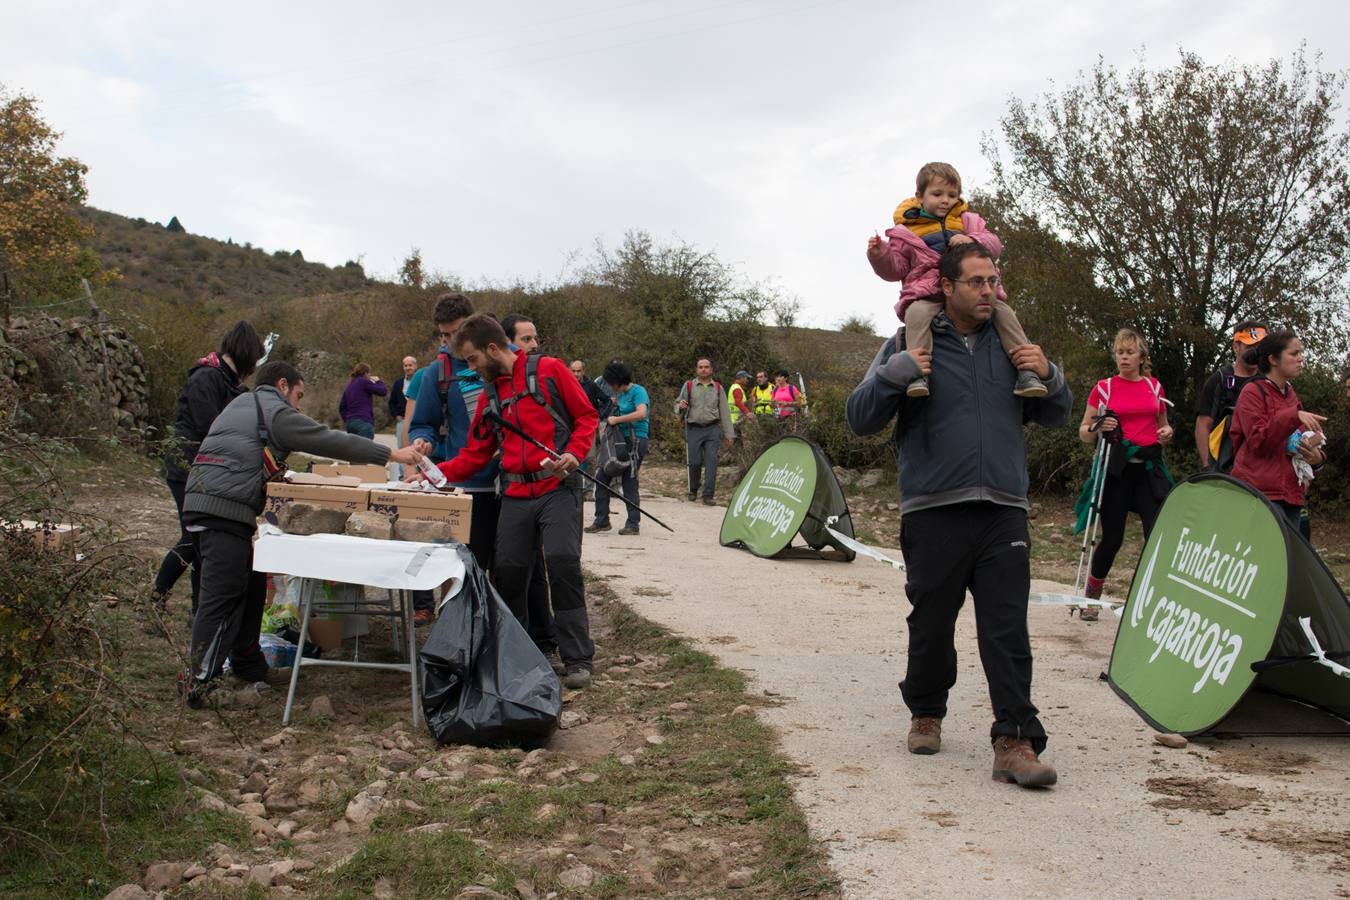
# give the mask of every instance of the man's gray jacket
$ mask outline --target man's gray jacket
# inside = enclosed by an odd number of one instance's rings
[[[278,464],[284,468],[286,456],[293,450],[365,464],[385,464],[389,459],[390,449],[363,437],[329,429],[295,410],[275,387],[267,384],[233,399],[213,422],[194,459],[187,481],[183,509],[185,518],[204,516],[228,520],[252,529],[264,506],[266,481],[263,469],[263,429],[267,430],[267,444]]]
[[[919,510],[965,502],[985,501],[1027,509],[1028,480],[1023,425],[1031,421],[1051,428],[1067,424],[1073,399],[1060,370],[1051,363],[1047,397],[1026,400],[1013,395],[1017,372],[1005,352],[990,321],[970,336],[962,336],[942,312],[933,322],[933,348],[929,398],[907,398],[906,387],[921,373],[910,354],[897,350],[897,337],[887,340],[846,404],[849,427],[858,435],[876,435],[895,419],[902,515]]]

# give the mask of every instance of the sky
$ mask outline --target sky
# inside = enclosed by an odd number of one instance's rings
[[[1286,60],[1304,41],[1327,69],[1350,70],[1350,5],[1339,2],[1096,0],[935,5],[829,0],[578,0],[573,3],[314,3],[1,2],[0,85],[38,97],[45,120],[64,135],[58,149],[87,163],[90,205],[163,223],[175,214],[192,233],[278,250],[301,249],[306,259],[337,265],[356,258],[372,276],[391,278],[414,247],[427,267],[470,285],[557,282],[584,265],[598,241],[612,247],[631,229],[714,252],[744,277],[800,302],[799,324],[829,327],[858,316],[889,332],[896,287],[877,278],[865,261],[866,238],[884,228],[923,163],[941,159],[958,167],[967,191],[988,184],[991,167],[979,149],[1015,97],[1028,101],[1073,82],[1100,58],[1119,68],[1171,65],[1181,47],[1212,63]]]

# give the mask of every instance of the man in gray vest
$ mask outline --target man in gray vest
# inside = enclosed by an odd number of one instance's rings
[[[687,500],[697,500],[702,482],[702,503],[707,506],[714,506],[719,439],[722,446],[730,447],[735,435],[726,394],[719,382],[713,380],[711,359],[702,357],[697,360],[696,378],[688,381],[682,386],[675,406],[676,413],[683,422],[687,446],[688,482]]]
[[[417,465],[422,455],[410,446],[394,450],[364,438],[324,427],[297,410],[305,391],[303,376],[287,362],[268,362],[257,371],[255,390],[236,397],[219,414],[201,443],[187,479],[182,520],[193,538],[201,571],[200,595],[192,630],[191,665],[182,686],[189,705],[199,709],[214,686],[228,655],[234,675],[247,682],[273,681],[258,643],[265,596],[265,576],[252,571],[253,535],[265,502],[265,484],[272,473],[284,471],[287,454],[296,451],[358,463],[383,465],[391,460],[406,465]]]

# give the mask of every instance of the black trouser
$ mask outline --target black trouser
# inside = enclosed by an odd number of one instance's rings
[[[195,613],[200,586],[200,576],[194,542],[182,522],[182,511],[186,484],[185,480],[166,479],[166,483],[174,500],[180,524],[180,534],[176,544],[166,554],[157,573],[154,584],[154,592],[161,596],[167,595],[173,588],[185,569],[191,566],[192,608]]]
[[[541,563],[546,575],[560,655],[564,664],[591,667],[594,650],[590,637],[580,560],[581,530],[579,486],[568,485],[536,498],[502,497],[496,552],[496,586],[512,612],[533,636],[537,630],[531,600],[531,580]]]
[[[227,656],[234,672],[246,680],[261,680],[268,668],[258,643],[266,592],[266,575],[253,571],[253,545],[251,539],[220,531],[209,529],[193,533],[201,572],[199,603],[192,627],[191,668],[193,682],[202,684],[218,677]]]
[[[688,478],[688,491],[691,495],[699,493],[701,480],[703,485],[702,494],[704,498],[711,499],[715,492],[719,445],[722,435],[720,423],[715,422],[704,425],[686,424],[685,431],[687,450]]]
[[[1042,752],[1047,739],[1031,699],[1032,659],[1027,623],[1028,594],[1030,585],[1029,538],[1025,512],[1018,508],[980,502],[937,507],[903,515],[901,526],[901,545],[907,568],[906,593],[913,607],[907,619],[909,644],[906,674],[899,688],[912,716],[942,718],[946,715],[948,694],[957,679],[957,655],[954,644],[955,623],[969,589],[975,606],[978,646],[995,718],[990,739],[1005,736],[1030,738],[1037,753]]]
[[[1162,502],[1154,496],[1151,476],[1143,463],[1127,463],[1119,476],[1107,474],[1103,488],[1099,511],[1101,526],[1101,538],[1091,557],[1090,573],[1094,578],[1105,579],[1123,542],[1128,513],[1133,511],[1140,515],[1146,541],[1152,529]]]

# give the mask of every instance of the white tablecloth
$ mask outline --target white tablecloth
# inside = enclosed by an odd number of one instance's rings
[[[457,593],[464,579],[464,568],[455,545],[383,540],[331,534],[307,535],[286,534],[274,526],[263,525],[254,548],[254,571],[282,574],[399,590],[431,590],[451,580],[447,596]]]

